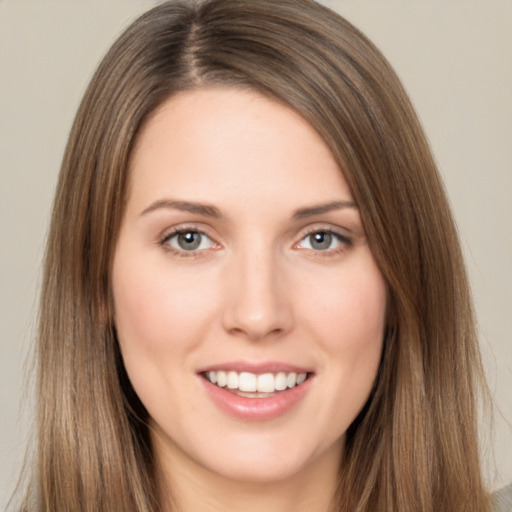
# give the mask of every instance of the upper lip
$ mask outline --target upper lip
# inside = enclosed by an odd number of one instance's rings
[[[288,373],[312,373],[311,368],[304,367],[277,361],[258,362],[242,361],[230,361],[228,362],[218,363],[203,367],[198,370],[198,373],[203,373],[213,371],[234,371],[238,373],[245,372],[256,374],[273,373],[277,373],[281,372]]]

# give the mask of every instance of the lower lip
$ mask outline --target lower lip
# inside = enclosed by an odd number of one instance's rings
[[[313,378],[309,378],[300,385],[277,393],[276,395],[265,398],[252,398],[242,397],[215,385],[211,383],[202,377],[200,377],[212,401],[222,410],[231,416],[240,419],[248,421],[265,421],[277,418],[283,415],[291,409],[305,396],[311,385]]]

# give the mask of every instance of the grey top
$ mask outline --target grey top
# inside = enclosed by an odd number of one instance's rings
[[[512,512],[512,483],[506,487],[497,492],[493,496],[493,512]]]

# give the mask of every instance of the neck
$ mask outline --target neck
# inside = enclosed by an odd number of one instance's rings
[[[333,447],[331,453],[321,455],[295,474],[276,481],[248,481],[229,478],[215,473],[191,460],[184,454],[173,453],[171,458],[161,454],[157,463],[157,470],[160,492],[165,512],[231,512],[236,509],[246,512],[312,512],[333,512],[337,509],[332,502],[337,486],[341,449]]]

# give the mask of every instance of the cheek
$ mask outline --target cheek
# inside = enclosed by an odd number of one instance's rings
[[[340,423],[342,430],[348,427],[365,403],[370,393],[377,375],[381,357],[387,309],[387,294],[385,282],[380,272],[372,260],[359,259],[354,265],[347,265],[341,273],[319,292],[308,298],[310,328],[315,330],[318,346],[328,357],[324,368],[332,399],[325,402],[326,412],[336,418],[335,423]]]
[[[364,352],[373,348],[380,350],[386,319],[387,299],[386,286],[384,280],[376,266],[372,265],[356,265],[348,267],[341,273],[322,288],[315,293],[310,293],[308,297],[308,308],[311,312],[310,317],[316,328],[321,334],[320,338],[330,352],[338,350],[344,350],[353,351],[354,355]]]
[[[196,333],[202,329],[206,320],[212,315],[212,307],[215,303],[207,290],[199,285],[202,277],[190,275],[185,272],[173,272],[165,265],[141,265],[134,261],[119,259],[116,263],[113,278],[113,286],[115,310],[115,321],[121,347],[125,352],[129,347],[150,352],[159,357],[166,353],[188,347],[196,341]]]
[[[117,335],[125,367],[134,389],[152,417],[156,417],[160,412],[177,408],[180,396],[171,396],[166,390],[179,389],[182,384],[179,376],[191,370],[189,357],[206,337],[213,313],[212,306],[217,303],[212,299],[213,289],[205,293],[202,276],[172,271],[166,261],[150,261],[126,256],[126,252],[115,260],[112,281]]]

